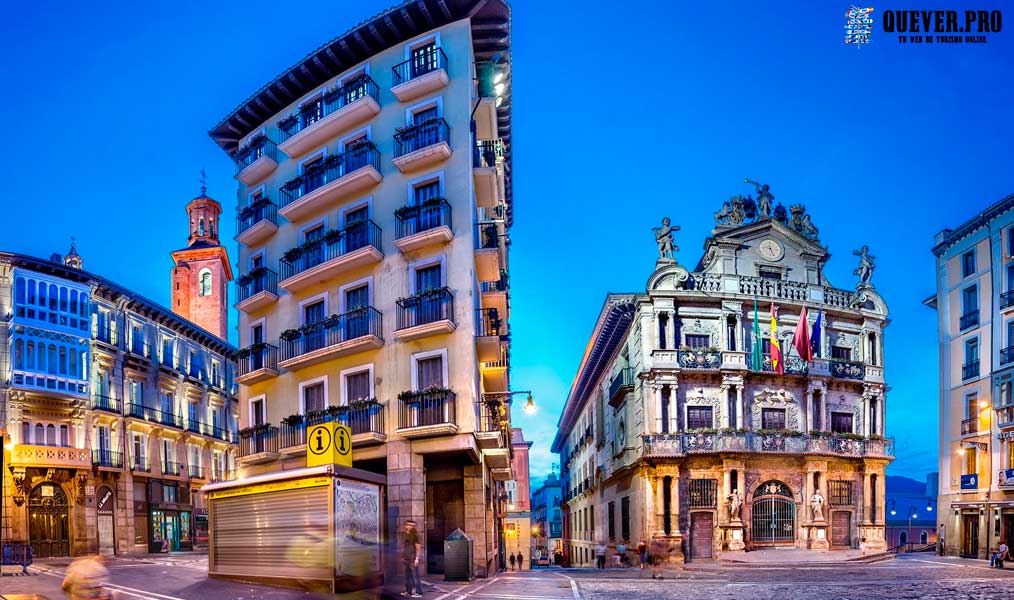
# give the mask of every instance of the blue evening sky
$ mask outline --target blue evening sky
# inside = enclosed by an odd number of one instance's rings
[[[902,45],[879,27],[885,9],[966,8],[965,2],[875,5],[873,43],[860,49],[842,43],[848,2],[706,3],[539,2],[520,0],[513,3],[513,62],[515,223],[511,259],[514,389],[533,389],[541,409],[536,417],[517,416],[533,445],[532,477],[542,477],[557,459],[549,451],[557,419],[606,292],[643,290],[656,258],[650,230],[666,214],[681,226],[679,261],[693,267],[723,199],[752,190],[741,183],[745,176],[769,183],[779,202],[805,204],[833,255],[826,274],[839,288],[854,286],[852,249],[868,243],[878,260],[874,281],[892,310],[887,334],[888,430],[899,442],[892,472],[917,478],[936,468],[937,370],[935,314],[919,302],[934,291],[932,234],[957,224],[1014,190],[1011,168],[1014,21],[983,45]],[[209,193],[224,205],[223,238],[232,239],[235,185],[232,163],[205,133],[249,94],[323,42],[391,5],[395,0],[319,3],[299,9],[261,0],[172,3],[68,3],[45,1],[10,4],[0,25],[0,69],[6,80],[0,111],[7,142],[2,158],[8,226],[1,248],[42,256],[65,251],[74,235],[88,268],[165,304],[169,300],[169,251],[186,243],[185,203],[198,192],[198,172],[208,170]]]

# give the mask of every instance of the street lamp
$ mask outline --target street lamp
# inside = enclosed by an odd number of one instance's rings
[[[532,392],[529,390],[524,390],[522,391],[488,392],[481,395],[485,398],[490,397],[507,397],[509,402],[510,398],[515,395],[527,394],[527,400],[523,409],[526,414],[531,415],[537,411],[537,407],[533,399]]]

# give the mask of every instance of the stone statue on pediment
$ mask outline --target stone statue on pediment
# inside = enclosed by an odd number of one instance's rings
[[[748,183],[754,185],[758,195],[756,202],[758,218],[769,218],[772,214],[772,203],[775,197],[770,193],[768,184],[764,184],[744,178],[744,183]]]
[[[675,261],[674,253],[680,249],[674,243],[673,234],[681,228],[677,225],[671,225],[671,221],[668,217],[664,217],[662,221],[662,226],[653,229],[659,253],[659,260],[666,260]]]
[[[853,254],[859,257],[859,264],[853,273],[861,278],[856,288],[873,287],[870,282],[875,266],[876,257],[869,254],[869,249],[867,245],[863,245],[860,250],[854,250]]]

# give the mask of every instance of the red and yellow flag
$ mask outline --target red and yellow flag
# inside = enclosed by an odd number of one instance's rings
[[[771,307],[771,318],[770,323],[771,327],[770,340],[770,355],[772,367],[778,374],[784,374],[783,358],[777,333],[776,307],[772,302]]]

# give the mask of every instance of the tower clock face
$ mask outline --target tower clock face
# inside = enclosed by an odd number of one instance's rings
[[[776,261],[781,259],[785,253],[780,243],[772,239],[766,239],[761,242],[759,246],[759,252],[762,257],[770,261]]]

